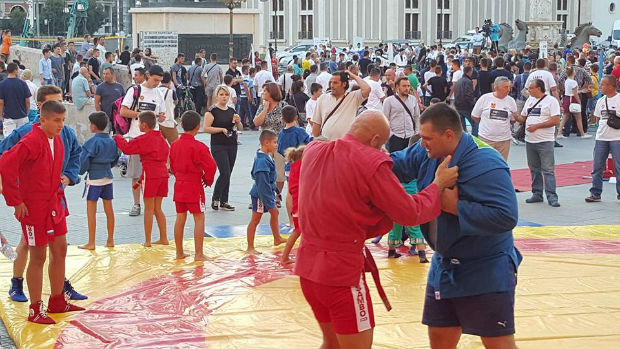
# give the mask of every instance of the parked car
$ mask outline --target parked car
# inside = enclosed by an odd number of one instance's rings
[[[307,51],[308,51],[315,46],[313,43],[302,43],[285,49],[277,52],[276,55],[280,67],[286,67],[292,60],[295,55],[301,58],[304,58]]]
[[[468,33],[464,35],[455,39],[451,42],[443,45],[444,48],[449,49],[454,48],[459,45],[461,49],[469,48],[467,47],[471,46],[473,47],[473,40],[474,34],[472,33]]]

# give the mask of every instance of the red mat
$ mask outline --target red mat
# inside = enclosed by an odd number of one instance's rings
[[[555,167],[556,187],[570,186],[575,185],[591,183],[591,174],[593,161],[583,161],[579,162],[556,165]],[[531,191],[531,177],[529,169],[511,170],[512,181],[516,191],[520,192]]]

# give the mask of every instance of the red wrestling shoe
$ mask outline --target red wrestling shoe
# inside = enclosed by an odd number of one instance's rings
[[[81,311],[86,309],[67,302],[66,294],[63,293],[57,296],[50,296],[48,304],[48,313],[61,313],[75,311]]]
[[[42,301],[40,301],[34,304],[30,304],[29,308],[29,312],[28,321],[39,324],[44,324],[46,325],[51,324],[56,324],[56,322],[48,316],[44,305]]]

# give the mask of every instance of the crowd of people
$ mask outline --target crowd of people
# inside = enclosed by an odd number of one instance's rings
[[[22,227],[23,236],[18,246],[10,292],[11,300],[30,303],[29,322],[54,324],[48,313],[84,310],[65,299],[84,300],[65,277],[67,203],[63,188],[79,183],[85,174],[89,241],[79,248],[95,250],[97,201],[101,198],[107,219],[107,247],[114,247],[113,172],[122,152],[127,158],[125,177],[132,179],[133,203],[129,216],[144,214],[145,247],[169,243],[162,203],[168,195],[169,176],[174,176],[176,258],[184,259],[183,232],[189,212],[194,218],[195,261],[207,260],[203,247],[206,201],[204,187],[214,185],[211,210],[235,211],[229,200],[230,182],[237,155],[240,129],[260,129],[259,144],[251,171],[250,207],[252,214],[247,229],[247,254],[260,254],[254,244],[256,228],[265,212],[269,212],[274,245],[286,244],[281,263],[293,263],[291,252],[298,237],[302,237],[294,267],[304,294],[322,330],[324,347],[368,347],[372,344],[373,312],[363,270],[371,271],[387,310],[391,309],[365,241],[372,237],[375,244],[388,233],[388,258],[400,257],[395,248],[410,238],[410,253],[426,264],[427,244],[435,251],[431,262],[422,323],[427,324],[432,348],[455,347],[462,332],[481,336],[485,346],[514,348],[514,288],[521,255],[514,246],[512,231],[518,220],[517,203],[507,164],[511,143],[525,142],[527,160],[532,176],[532,197],[526,203],[547,202],[553,207],[561,206],[555,189],[554,148],[562,146],[556,141],[575,132],[582,138],[589,138],[590,120],[597,124],[592,186],[587,202],[600,201],[606,160],[611,152],[616,173],[620,173],[620,82],[620,51],[605,55],[604,66],[599,66],[599,53],[580,48],[551,51],[547,57],[540,57],[537,50],[499,52],[417,45],[337,48],[323,45],[310,50],[303,58],[296,56],[281,74],[272,49],[263,60],[256,51],[240,59],[230,58],[226,71],[213,52],[207,62],[205,49],[196,53],[188,70],[184,53],[166,71],[148,49],[106,53],[103,38],[86,37],[79,50],[62,40],[43,50],[39,68],[41,87],[32,84],[32,71],[12,61],[0,86],[0,106],[5,134],[0,146],[0,172],[2,193]],[[93,138],[80,145],[73,130],[64,124],[66,109],[62,102],[69,99],[79,108],[92,101],[97,111],[88,117]],[[43,270],[48,245],[50,253],[50,298],[46,308],[41,299]],[[294,232],[287,240],[280,235],[278,214],[283,200]],[[127,91],[115,80],[115,64],[127,65],[133,84]],[[201,131],[210,134],[210,147],[194,138]],[[159,239],[151,241],[154,219],[158,227]],[[127,120],[127,130],[116,127],[118,120]],[[25,265],[29,297],[23,292]],[[194,103],[178,108],[184,98]],[[615,185],[620,201],[620,184]]]

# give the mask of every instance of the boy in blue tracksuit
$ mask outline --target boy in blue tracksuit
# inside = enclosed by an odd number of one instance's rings
[[[246,252],[249,254],[260,254],[254,247],[254,241],[256,229],[264,212],[269,212],[271,216],[270,225],[274,239],[274,247],[287,241],[279,235],[278,211],[275,198],[277,190],[276,183],[276,173],[275,162],[269,154],[273,153],[277,148],[277,134],[267,128],[260,133],[259,139],[261,146],[256,155],[251,172],[252,179],[255,181],[250,191],[252,206],[252,217],[247,229],[247,238],[248,246]]]
[[[508,167],[497,151],[463,131],[458,113],[445,103],[439,103],[428,108],[422,115],[420,133],[422,140],[409,148],[391,154],[393,170],[402,183],[417,179],[420,191],[432,183],[437,167],[444,157],[451,156],[451,166],[459,166],[459,178],[455,189],[446,189],[442,194],[442,212],[437,220],[420,226],[426,240],[435,251],[430,268],[422,322],[429,326],[429,335],[432,347],[456,347],[461,333],[481,336],[484,341],[492,341],[497,347],[516,348],[514,341],[514,296],[517,268],[522,258],[514,244],[512,230],[518,221],[518,206]]]
[[[114,239],[113,239],[115,219],[112,205],[113,193],[112,175],[111,168],[117,165],[119,155],[119,151],[114,140],[110,137],[109,133],[105,131],[108,124],[108,118],[106,112],[96,112],[89,115],[90,129],[94,136],[83,144],[80,160],[80,175],[88,172],[88,176],[86,180],[85,194],[87,194],[87,212],[89,236],[88,243],[78,247],[82,249],[95,250],[96,216],[97,202],[100,197],[102,199],[107,221],[108,238],[105,247],[114,247]]]
[[[64,148],[64,158],[62,170],[62,182],[64,186],[74,185],[79,183],[79,159],[81,151],[81,147],[76,137],[74,130],[65,125],[61,131],[60,135]],[[24,302],[28,300],[23,291],[23,274],[26,266],[28,254],[28,248],[22,238],[16,249],[18,255],[17,259],[14,263],[14,270],[9,293],[13,301]],[[14,130],[11,134],[0,141],[0,155],[9,150],[31,131],[33,124],[39,122],[39,118],[37,115],[33,120]],[[57,86],[46,85],[39,87],[36,98],[39,111],[43,103],[52,100],[62,102],[62,92]],[[64,292],[70,294],[70,299],[75,300],[84,300],[88,298],[74,290],[69,281],[65,279]]]

